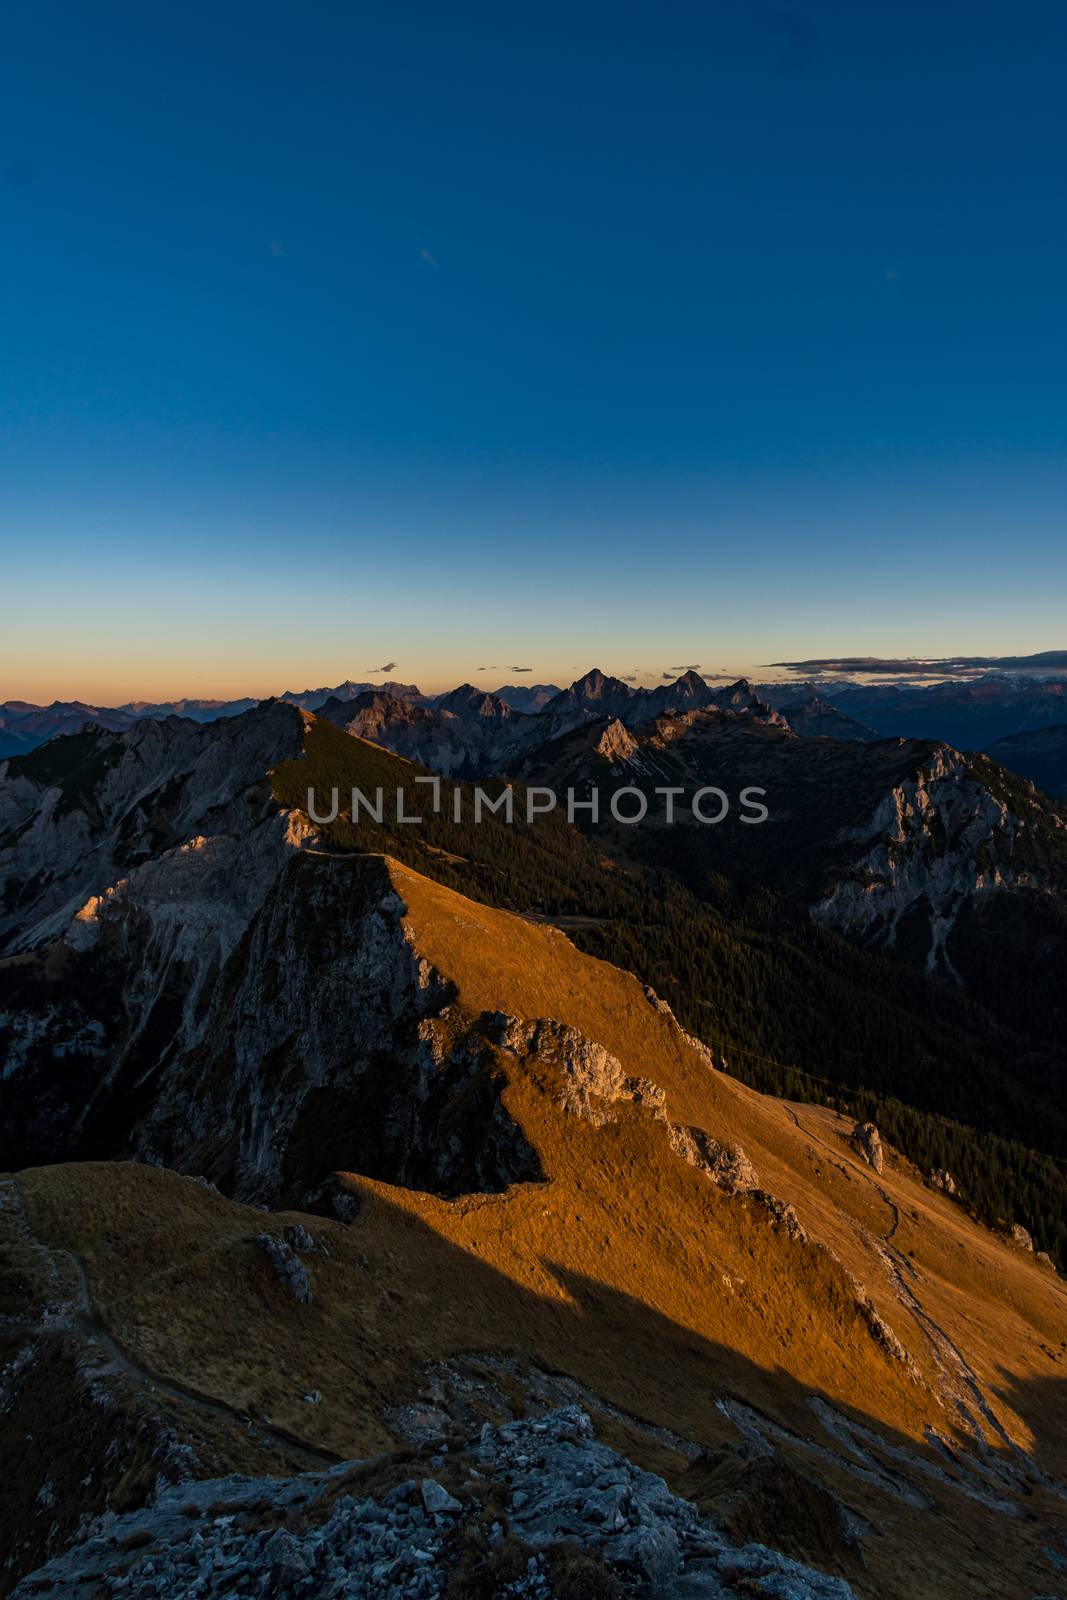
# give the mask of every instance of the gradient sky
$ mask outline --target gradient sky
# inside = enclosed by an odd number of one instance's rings
[[[1009,653],[1067,646],[1067,463],[1065,459],[1067,7],[1058,4],[440,5],[38,4],[8,12],[0,122],[0,700],[263,693],[362,676],[385,661],[429,691],[495,665],[530,664],[537,679],[568,679],[594,662],[620,672],[698,662],[711,671],[811,655]]]

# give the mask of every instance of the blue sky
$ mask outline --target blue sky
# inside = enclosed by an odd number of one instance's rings
[[[357,676],[386,659],[429,689],[472,675],[480,662],[530,664],[539,678],[567,678],[594,662],[621,672],[698,660],[711,670],[810,655],[1015,652],[1067,645],[1064,426],[1067,12],[1061,5],[429,6],[44,4],[8,18],[0,128],[0,534],[6,597],[0,617],[0,698],[266,691]]]

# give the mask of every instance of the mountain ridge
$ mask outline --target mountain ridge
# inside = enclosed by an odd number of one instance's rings
[[[856,1534],[820,1549],[802,1532],[796,1555],[845,1573],[874,1597],[930,1594],[931,1570],[970,1593],[966,1551],[979,1550],[981,1572],[1038,1572],[1059,1512],[1052,1476],[1061,1471],[1063,1389],[1052,1354],[1067,1328],[1051,1270],[975,1225],[890,1150],[875,1173],[850,1141],[852,1124],[827,1111],[769,1100],[718,1072],[705,1051],[634,977],[578,953],[563,934],[470,900],[385,857],[318,857],[305,851],[294,865],[320,882],[357,876],[363,886],[352,910],[381,962],[381,928],[391,925],[417,984],[401,991],[389,980],[391,1016],[418,1021],[439,1087],[462,1062],[454,1094],[433,1101],[396,1076],[389,1092],[439,1118],[427,1154],[459,1147],[457,1167],[414,1173],[343,1169],[312,1206],[263,1215],[155,1166],[93,1164],[38,1169],[15,1179],[29,1242],[57,1272],[65,1251],[86,1262],[98,1324],[122,1338],[144,1394],[161,1381],[251,1418],[267,1415],[283,1446],[348,1462],[429,1440],[456,1452],[462,1493],[465,1427],[476,1431],[508,1397],[554,1392],[581,1404],[627,1455],[667,1472],[683,1494],[699,1454],[758,1445],[784,1472],[793,1461],[855,1519]],[[303,1307],[272,1274],[258,1234],[297,1240],[311,1300]],[[335,1097],[305,1134],[327,1161],[345,1144],[365,1161],[379,1145],[357,1143]],[[205,1476],[203,1421],[178,1404],[171,1439],[184,1441],[186,1482]],[[221,1418],[210,1448],[217,1462],[255,1445]],[[47,1343],[31,1335],[21,1378],[23,1420]],[[681,1577],[694,1557],[685,1543],[656,1571]],[[492,1117],[466,1085],[486,1081],[494,1093]],[[278,1493],[261,1467],[255,1490],[262,1508]],[[28,1489],[39,1491],[45,1464],[31,1457]],[[188,1086],[210,1102],[214,1071]],[[435,1314],[396,1318],[395,1307],[432,1306]],[[368,994],[349,958],[343,965],[357,994]],[[338,925],[309,910],[336,946]],[[277,1132],[269,1097],[257,1111]],[[600,1559],[626,1562],[609,1541]],[[759,1527],[774,1548],[773,1519]]]

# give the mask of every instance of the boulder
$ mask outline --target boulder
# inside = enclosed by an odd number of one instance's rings
[[[454,1514],[462,1510],[462,1504],[434,1479],[424,1478],[421,1483],[421,1493],[424,1507],[429,1514]]]

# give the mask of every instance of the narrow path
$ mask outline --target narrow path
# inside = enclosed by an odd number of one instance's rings
[[[1067,1498],[1067,1490],[1046,1475],[1023,1448],[1017,1444],[996,1415],[985,1396],[980,1379],[954,1340],[926,1309],[912,1285],[918,1281],[918,1271],[910,1259],[892,1242],[900,1223],[900,1208],[863,1162],[833,1148],[823,1136],[801,1123],[792,1107],[785,1108],[798,1129],[832,1155],[841,1170],[849,1170],[871,1186],[889,1210],[893,1222],[881,1238],[874,1238],[859,1224],[854,1224],[861,1238],[874,1248],[898,1301],[909,1312],[931,1348],[943,1397],[956,1413],[964,1429],[973,1438],[981,1460],[978,1469],[1015,1492],[1024,1492],[1019,1476],[1035,1480],[1061,1498]],[[981,1424],[991,1433],[994,1448],[998,1444],[1008,1455],[1008,1461],[997,1455]]]

